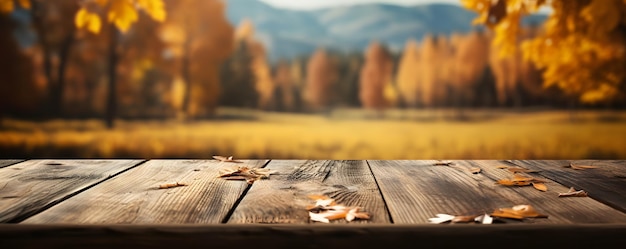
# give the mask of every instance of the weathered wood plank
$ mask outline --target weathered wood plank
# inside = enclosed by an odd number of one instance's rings
[[[312,161],[290,160],[274,160],[266,167],[278,172],[267,180],[257,181],[244,197],[230,218],[228,223],[284,223],[301,224],[310,222],[306,206],[315,203],[306,197],[311,194],[327,195],[338,203],[347,206],[359,206],[372,215],[369,221],[354,221],[350,223],[389,223],[389,217],[374,179],[365,161]],[[333,223],[345,223],[345,220],[333,221]]]
[[[518,204],[530,204],[543,214],[549,215],[549,219],[537,219],[536,222],[546,223],[571,224],[598,223],[608,224],[613,223],[626,223],[626,214],[612,208],[590,198],[582,197],[559,198],[557,194],[566,192],[569,188],[542,176],[543,171],[536,173],[516,173],[526,177],[532,177],[545,180],[545,184],[549,189],[545,192],[539,191],[531,186],[511,187],[496,185],[495,187],[502,196]],[[479,167],[483,170],[480,173],[490,178],[495,182],[500,179],[511,179],[514,174],[506,168],[497,168],[500,166],[512,166],[493,160],[476,160],[458,164],[468,167]],[[535,163],[541,163],[544,161],[532,161]],[[626,185],[622,185],[621,190],[625,189]],[[531,169],[529,166],[524,168]]]
[[[0,168],[1,168],[15,164],[26,160],[14,160],[2,159],[4,160],[0,160]]]
[[[257,225],[253,224],[237,225],[222,224],[218,225],[186,226],[97,225],[83,226],[72,225],[56,226],[12,224],[0,225],[0,245],[4,248],[16,249],[27,248],[65,249],[70,248],[110,249],[115,248],[151,249],[194,248],[222,248],[226,249],[239,248],[271,249],[290,248],[322,248],[326,249],[365,248],[492,248],[520,249],[539,248],[557,248],[578,249],[601,248],[618,248],[626,243],[626,225],[592,225],[588,224],[548,225],[529,224],[525,225],[456,226],[420,225],[334,224],[329,226],[293,225]]]
[[[563,185],[567,187],[573,187],[578,190],[582,189],[589,193],[590,197],[621,211],[626,213],[626,161],[622,160],[578,160],[574,161],[556,160],[529,160],[525,161],[510,161],[514,164],[531,169],[540,170],[539,174]],[[565,165],[569,165],[570,161],[576,165],[584,165],[599,166],[595,169],[578,170],[562,167]]]
[[[248,185],[245,181],[230,181],[218,178],[220,169],[236,164],[220,162],[213,160],[151,160],[117,177],[105,182],[23,222],[27,224],[58,223],[91,224],[195,224],[220,223],[231,209]],[[267,160],[246,160],[241,164],[255,167],[263,167]],[[159,190],[158,185],[177,182],[189,184],[185,186]]]
[[[140,163],[143,160],[30,160],[0,169],[0,223],[13,222],[18,222],[32,215],[42,211],[75,194],[103,181]]]
[[[416,160],[380,161],[368,161],[377,181],[394,223],[399,224],[421,224],[428,223],[428,219],[439,213],[444,213],[456,215],[475,214],[480,214],[493,211],[495,208],[511,206],[513,202],[501,196],[493,187],[493,181],[480,175],[474,175],[467,171],[448,166],[433,165],[438,161],[424,160]]]

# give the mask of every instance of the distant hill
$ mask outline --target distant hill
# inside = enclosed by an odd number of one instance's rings
[[[387,4],[368,4],[338,7],[307,11],[292,10],[275,8],[257,0],[227,0],[227,17],[235,27],[246,17],[254,23],[257,32],[257,36],[266,46],[270,53],[270,59],[289,58],[299,55],[308,54],[315,50],[318,46],[322,46],[343,51],[362,51],[371,40],[378,40],[395,50],[403,48],[406,41],[411,38],[419,41],[426,33],[448,35],[454,32],[465,33],[477,28],[471,24],[476,14],[457,5],[445,4],[430,4],[407,7]],[[544,20],[546,16],[533,16],[524,21],[538,23]]]

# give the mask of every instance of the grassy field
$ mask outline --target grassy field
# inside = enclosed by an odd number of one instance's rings
[[[626,159],[626,112],[603,112],[579,111],[574,116],[565,111],[537,110],[514,111],[498,110],[477,110],[467,111],[462,119],[454,110],[422,111],[391,110],[385,113],[384,117],[358,110],[337,110],[326,115],[270,113],[229,109],[219,109],[219,119],[193,122],[163,121],[120,121],[114,130],[106,130],[99,120],[56,120],[37,122],[7,119],[0,121],[0,157],[8,158],[209,158],[213,155],[233,155],[237,158],[310,159]]]

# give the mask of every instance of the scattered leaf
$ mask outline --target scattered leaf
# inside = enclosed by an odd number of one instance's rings
[[[583,190],[579,190],[577,191],[572,187],[571,187],[568,192],[564,193],[559,193],[558,197],[587,197],[588,195],[588,193]]]
[[[165,189],[178,187],[183,186],[187,186],[188,184],[177,182],[175,183],[171,183],[163,184],[159,185],[158,189]]]
[[[473,167],[469,169],[472,174],[477,174],[481,172],[481,168],[475,167]]]
[[[474,222],[474,221],[477,216],[475,215],[459,215],[461,216],[456,216],[450,221],[453,223],[465,223]]]
[[[539,190],[544,192],[547,191],[547,186],[544,184],[543,183],[539,183],[533,182],[532,184],[535,189]]]
[[[233,156],[226,157],[222,156],[213,156],[213,158],[222,162],[227,162],[242,163],[242,161],[236,160],[233,159]]]
[[[485,214],[478,216],[474,218],[474,221],[483,224],[492,224],[494,220],[489,214]]]
[[[546,218],[549,216],[538,213],[531,205],[517,205],[511,208],[500,208],[495,210],[490,216],[496,217],[517,219],[521,220],[525,218]]]
[[[260,179],[269,178],[270,174],[272,174],[271,170],[263,168],[250,168],[246,166],[241,166],[237,167],[230,167],[221,169],[218,176],[227,180],[246,180],[248,184],[252,184],[255,181]]]
[[[568,165],[562,166],[566,168],[571,168],[575,170],[579,170],[592,169],[599,168],[598,166],[584,165],[575,165],[571,163]]]
[[[328,223],[332,220],[343,219],[347,220],[348,222],[352,221],[356,219],[369,219],[370,217],[367,212],[361,212],[359,207],[347,207],[342,205],[338,205],[334,200],[326,196],[320,195],[309,195],[308,197],[313,200],[316,201],[315,205],[309,206],[306,208],[309,213],[310,220],[319,222]]]
[[[429,223],[439,224],[448,222],[452,221],[455,217],[454,215],[444,214],[436,214],[437,217],[433,218],[429,218]]]
[[[501,179],[496,182],[496,183],[501,185],[508,186],[527,186],[532,184],[532,182],[530,181],[518,181],[507,179]]]

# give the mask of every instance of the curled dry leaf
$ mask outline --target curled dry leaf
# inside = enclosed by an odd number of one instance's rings
[[[319,222],[328,223],[332,220],[343,219],[347,220],[348,222],[352,221],[356,219],[369,219],[370,217],[367,212],[361,212],[359,207],[347,207],[342,205],[338,205],[334,200],[326,196],[320,195],[309,195],[308,197],[316,202],[315,205],[309,206],[306,208],[309,213],[310,220]]]
[[[568,192],[564,193],[559,193],[558,197],[587,197],[588,195],[588,193],[583,190],[579,190],[577,191],[572,187],[571,187]]]
[[[163,184],[159,185],[158,189],[165,189],[178,187],[182,186],[186,186],[189,184],[177,182],[175,183],[171,183]]]
[[[224,162],[243,163],[241,162],[243,161],[235,160],[233,158],[233,156],[226,157],[222,156],[213,156],[213,158],[219,161]]]
[[[493,211],[490,215],[494,217],[505,218],[509,218],[521,220],[527,218],[546,218],[549,216],[538,213],[531,205],[517,205],[511,208],[500,208]]]
[[[493,218],[487,214],[481,215],[460,215],[440,214],[436,214],[437,217],[429,218],[429,223],[439,224],[446,223],[472,223],[476,222],[484,224],[492,224]]]
[[[546,185],[542,183],[538,183],[534,182],[532,184],[535,189],[545,192],[548,189]]]
[[[598,166],[584,165],[575,165],[571,163],[568,165],[562,166],[566,168],[571,168],[576,170],[580,170],[591,169],[599,168]]]
[[[267,178],[272,174],[271,170],[263,168],[250,168],[246,166],[240,166],[236,167],[232,167],[224,168],[219,171],[219,177],[223,178],[227,180],[246,180],[248,184],[252,184],[255,181],[260,179]]]
[[[433,223],[438,224],[445,223],[453,220],[455,217],[454,215],[444,214],[436,214],[437,217],[431,218],[429,218],[429,223]]]
[[[477,174],[481,172],[481,168],[475,167],[473,167],[469,169],[472,174]]]

